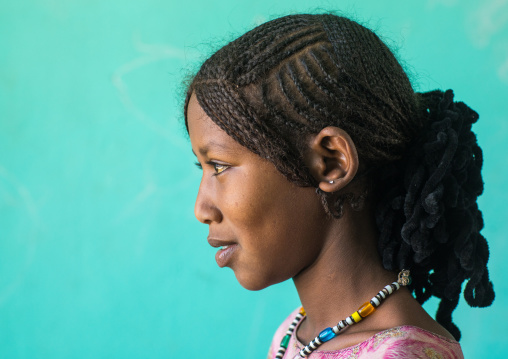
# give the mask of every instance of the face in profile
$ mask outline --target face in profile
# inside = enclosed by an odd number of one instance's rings
[[[198,220],[209,227],[208,242],[213,246],[218,248],[216,259],[219,265],[232,268],[240,284],[249,290],[258,290],[293,277],[312,264],[319,255],[321,248],[320,241],[327,227],[327,218],[314,188],[297,186],[288,181],[272,164],[239,144],[209,118],[200,106],[194,93],[189,102],[187,113],[188,128],[193,151],[203,171],[195,206],[195,214]]]

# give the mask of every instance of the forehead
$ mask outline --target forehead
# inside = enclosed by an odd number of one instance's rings
[[[187,122],[189,134],[192,142],[193,138],[204,136],[209,132],[215,133],[217,131],[221,131],[225,133],[222,129],[215,124],[202,108],[199,103],[195,94],[193,93],[189,100],[187,111]]]
[[[196,119],[201,119],[205,118],[205,117],[209,119],[209,117],[200,105],[194,92],[193,92],[189,100],[187,107],[187,116],[186,120],[188,125],[190,127],[191,123],[194,123]],[[190,132],[190,128],[189,128],[189,132]]]
[[[193,150],[197,154],[198,152],[202,154],[206,153],[210,149],[216,149],[218,148],[223,149],[236,150],[245,149],[239,144],[215,123],[212,120],[206,113],[199,104],[196,96],[193,92],[189,101],[187,111],[187,122],[189,135]]]

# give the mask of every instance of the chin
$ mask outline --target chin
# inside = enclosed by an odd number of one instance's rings
[[[240,285],[246,289],[252,291],[258,291],[266,288],[272,285],[277,283],[282,282],[282,280],[278,281],[273,279],[271,280],[258,276],[246,276],[235,272],[235,275]]]

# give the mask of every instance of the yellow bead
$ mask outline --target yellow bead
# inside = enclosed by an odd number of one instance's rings
[[[375,307],[369,302],[365,302],[358,310],[358,312],[361,317],[364,318],[371,314],[375,311]]]
[[[301,314],[304,316],[306,316],[306,313],[303,307],[301,307],[300,311],[300,315]]]
[[[358,312],[359,311],[355,312],[351,315],[353,319],[356,323],[360,322],[362,319],[362,318]]]

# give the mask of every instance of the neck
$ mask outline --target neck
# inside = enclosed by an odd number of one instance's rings
[[[397,274],[384,270],[376,247],[377,237],[377,229],[371,216],[366,216],[365,211],[357,212],[345,211],[343,218],[333,221],[322,249],[314,263],[293,278],[302,304],[307,314],[303,336],[313,337],[325,328],[335,325],[340,320],[344,319],[355,311],[364,303],[370,300],[383,287],[397,279]]]

